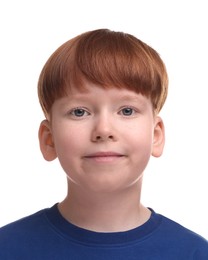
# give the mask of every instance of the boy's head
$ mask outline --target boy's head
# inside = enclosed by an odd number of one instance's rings
[[[94,83],[104,88],[125,88],[142,94],[151,99],[154,112],[158,113],[161,109],[165,101],[167,94],[168,78],[165,65],[156,51],[146,44],[132,35],[120,32],[116,32],[105,29],[100,29],[81,34],[65,43],[56,50],[47,61],[40,75],[38,86],[38,92],[40,103],[47,119],[50,117],[51,108],[55,100],[67,95],[72,87],[77,88],[81,91],[85,89],[85,81]]]

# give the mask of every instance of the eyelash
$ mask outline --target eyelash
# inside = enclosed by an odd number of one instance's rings
[[[135,108],[128,106],[124,107],[119,111],[119,114],[121,114],[125,117],[131,116],[136,113],[136,112]],[[132,113],[125,115],[127,114],[122,113],[126,110],[126,112],[129,111]]]
[[[69,110],[69,115],[71,115],[77,118],[82,118],[82,117],[90,115],[90,111],[89,113],[85,108],[80,107],[76,107],[78,108],[75,108],[70,111]],[[128,106],[127,106],[123,107],[123,108],[119,110],[118,114],[123,116],[125,117],[129,117],[135,114],[136,112],[135,108]],[[77,111],[80,114],[76,114]],[[124,113],[127,112],[127,114]],[[81,111],[81,115],[80,113]]]
[[[78,107],[73,109],[68,113],[71,115],[75,117],[76,117],[80,118],[84,116],[86,112],[86,115],[90,115],[90,113],[85,109],[81,107]],[[76,112],[82,112],[81,115],[76,115]]]

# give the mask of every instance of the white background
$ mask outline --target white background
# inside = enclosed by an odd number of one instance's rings
[[[49,163],[44,161],[40,152],[37,136],[38,127],[43,115],[38,102],[36,86],[40,71],[51,53],[64,42],[80,33],[90,30],[101,28],[107,28],[127,32],[133,34],[150,45],[158,51],[165,62],[168,70],[170,82],[168,99],[161,114],[166,126],[166,145],[163,156],[158,159],[151,159],[150,163],[145,172],[142,201],[146,205],[208,238],[208,208],[207,204],[208,194],[207,182],[208,168],[208,123],[208,94],[207,90],[208,86],[208,20],[206,0],[187,0],[169,1],[165,0],[123,1],[105,0],[101,1],[79,0],[74,1],[54,0],[46,1],[8,0],[0,2],[0,121],[0,226],[41,209],[50,206],[63,199],[66,193],[66,183],[65,176],[57,161]]]

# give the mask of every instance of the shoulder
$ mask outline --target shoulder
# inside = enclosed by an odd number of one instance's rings
[[[47,213],[50,209],[42,209],[42,210],[11,223],[8,224],[0,228],[0,259],[38,259],[38,248],[42,248],[45,243],[50,240],[50,237],[53,237],[53,231],[47,217]],[[34,256],[31,258],[31,254]]]
[[[45,214],[48,209],[43,209],[31,215],[25,217],[13,222],[6,225],[0,228],[0,247],[2,244],[4,240],[5,243],[8,239],[11,243],[12,240],[18,239],[29,236],[31,233],[40,231],[46,224],[47,223],[47,219],[45,216]]]
[[[178,245],[178,247],[182,249],[189,248],[191,253],[192,250],[192,254],[197,256],[201,254],[202,254],[208,258],[208,240],[203,237],[195,232],[166,217],[162,215],[161,216],[162,219],[160,227],[158,229],[158,237],[160,237],[165,243],[169,243],[171,246]],[[198,259],[206,259],[204,258],[195,258]]]
[[[201,239],[207,241],[204,238],[195,232],[189,229],[173,220],[165,216],[158,214],[159,215],[160,215],[162,219],[162,223],[161,228],[165,231],[169,233],[174,234],[178,239],[178,237],[182,237],[184,240],[186,237],[191,238],[195,238],[201,240]]]
[[[45,214],[43,213],[49,209],[42,209],[32,214],[19,219],[15,221],[5,225],[2,227],[0,227],[0,231],[4,231],[2,230],[7,229],[11,227],[13,228],[23,224],[23,225],[37,220],[41,219],[43,214]]]

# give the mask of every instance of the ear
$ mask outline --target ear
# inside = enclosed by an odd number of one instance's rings
[[[39,135],[39,141],[40,149],[45,160],[50,161],[54,160],[57,157],[55,148],[53,140],[53,138],[51,130],[51,126],[48,120],[43,120],[40,125],[39,130],[38,137]]]
[[[165,142],[165,132],[164,125],[162,120],[158,115],[155,119],[155,123],[153,137],[153,143],[152,152],[152,156],[156,157],[160,157],[162,154]]]

